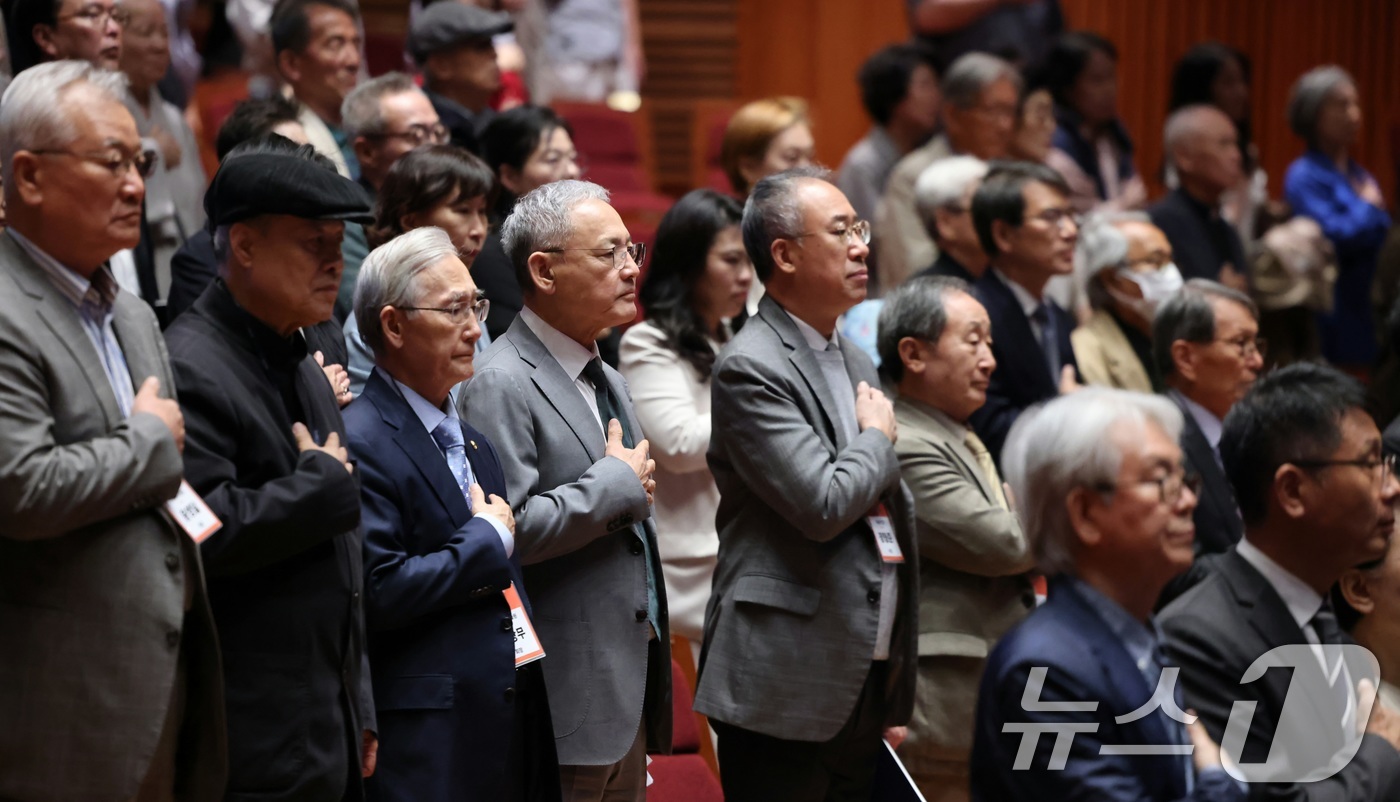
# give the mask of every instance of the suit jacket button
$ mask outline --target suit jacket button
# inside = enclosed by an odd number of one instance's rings
[[[170,647],[174,648],[178,646],[180,641],[180,632],[177,630],[171,630],[167,632],[167,642]]]
[[[516,692],[513,687],[505,689],[504,694],[504,698],[506,702],[511,702],[514,700]]]
[[[501,622],[501,627],[502,631],[507,632],[512,632],[512,620],[509,618],[504,618]]]
[[[645,552],[643,546],[640,540],[634,538],[629,545],[629,551],[634,555],[641,555]]]
[[[179,571],[180,563],[180,558],[177,553],[171,552],[166,555],[165,562],[168,569],[173,572]]]
[[[636,610],[635,615],[635,620],[638,622],[643,622],[647,621],[648,615],[647,611],[645,608]]]
[[[881,596],[880,592],[877,590],[870,590],[867,595],[867,601],[872,604],[878,604],[880,600]]]

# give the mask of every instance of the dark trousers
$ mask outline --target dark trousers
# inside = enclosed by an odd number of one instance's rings
[[[717,735],[717,750],[725,802],[869,802],[873,789],[873,780],[884,729],[885,711],[882,699],[887,677],[887,662],[873,662],[851,716],[833,738],[825,742],[784,740],[712,720],[711,724]]]

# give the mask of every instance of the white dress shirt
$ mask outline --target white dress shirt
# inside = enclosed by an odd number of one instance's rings
[[[582,375],[583,370],[592,359],[600,357],[596,343],[592,344],[592,349],[585,348],[576,341],[559,331],[526,306],[521,309],[519,316],[569,377],[606,435],[607,425],[601,418],[597,405],[595,390],[591,382]]]

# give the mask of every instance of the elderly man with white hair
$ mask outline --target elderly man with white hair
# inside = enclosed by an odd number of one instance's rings
[[[531,609],[515,548],[513,513],[505,500],[506,478],[491,441],[462,421],[451,399],[451,390],[474,374],[474,350],[489,306],[444,230],[424,226],[393,239],[366,257],[355,297],[357,316],[376,363],[360,399],[344,413],[348,447],[358,461],[363,507],[365,602],[379,734],[384,745],[367,791],[371,799],[533,800],[559,798],[553,736],[539,663],[517,658],[515,631],[500,624],[515,617],[528,622]],[[423,716],[424,694],[453,699],[433,716]],[[466,761],[475,767],[470,773],[457,770]]]
[[[923,171],[915,185],[915,199],[920,218],[937,249],[937,256],[932,265],[915,275],[924,276],[943,276],[960,279],[970,284],[975,282],[987,268],[988,259],[980,244],[971,216],[972,198],[988,169],[986,163],[972,156],[954,156],[935,162]]]
[[[1163,662],[1163,639],[1151,613],[1163,586],[1192,562],[1194,478],[1186,473],[1177,441],[1183,423],[1180,411],[1165,398],[1106,388],[1089,388],[1024,414],[1008,438],[1003,461],[1037,562],[1050,581],[1048,601],[1002,639],[989,658],[979,694],[972,760],[973,799],[1031,802],[1072,799],[1244,801],[1248,793],[1221,768],[1220,751],[1197,719],[1185,712],[1174,670]]]
[[[1173,261],[1173,248],[1163,232],[1141,212],[1120,212],[1090,218],[1081,229],[1075,256],[1075,269],[1092,311],[1087,321],[1071,333],[1071,341],[1085,383],[1149,393],[1162,388],[1153,366],[1151,332],[1155,309],[1182,287],[1183,280]]]
[[[664,586],[651,511],[654,466],[621,375],[600,360],[595,338],[605,329],[625,324],[636,315],[637,282],[646,248],[634,242],[603,188],[589,182],[566,180],[541,186],[521,198],[501,228],[502,244],[524,292],[524,307],[507,332],[491,346],[458,404],[462,417],[492,440],[504,467],[508,494],[516,519],[516,545],[537,613],[536,627],[548,656],[542,667],[555,702],[551,706],[564,800],[644,799],[646,752],[669,751],[671,734],[669,634]]]
[[[1179,185],[1147,210],[1151,221],[1165,233],[1172,246],[1184,278],[1207,278],[1244,291],[1248,270],[1245,251],[1238,232],[1221,214],[1222,197],[1241,181],[1241,158],[1236,127],[1229,117],[1214,105],[1192,105],[1178,110],[1169,117],[1163,133],[1165,155],[1178,176]]]

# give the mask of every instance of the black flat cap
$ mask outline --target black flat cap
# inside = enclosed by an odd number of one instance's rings
[[[343,220],[364,223],[373,222],[373,201],[360,185],[317,163],[291,154],[271,153],[249,153],[228,158],[222,163],[205,195],[204,206],[211,229],[262,215],[285,215],[318,220]]]
[[[440,0],[422,11],[413,23],[407,41],[407,48],[416,61],[421,64],[430,54],[471,40],[487,38],[512,30],[515,24],[507,12],[492,11],[454,0]]]

